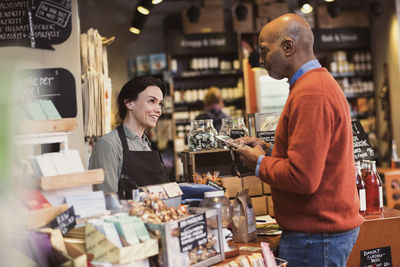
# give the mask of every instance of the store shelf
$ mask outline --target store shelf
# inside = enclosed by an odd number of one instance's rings
[[[194,78],[201,77],[219,76],[224,75],[242,75],[242,71],[238,70],[207,70],[203,71],[185,71],[181,73],[178,73],[172,74],[172,77],[176,79]]]
[[[191,102],[183,101],[185,102],[174,102],[174,105],[175,107],[180,106],[200,106],[202,109],[204,104],[203,101],[199,101]],[[231,98],[225,99],[223,100],[225,104],[229,105],[241,103],[244,103],[245,99],[242,97],[240,98]]]
[[[176,125],[186,125],[191,123],[191,120],[189,119],[179,119],[175,121]]]
[[[58,132],[70,132],[76,129],[78,125],[76,118],[64,118],[66,119],[52,120],[30,120],[21,122],[18,130],[20,135],[25,134],[51,133]]]
[[[350,99],[355,98],[363,97],[368,98],[373,98],[375,96],[374,93],[375,92],[365,92],[363,93],[345,93],[346,98]]]
[[[366,112],[357,112],[351,111],[350,114],[352,118],[363,119],[370,117],[375,116],[375,112],[370,111]]]
[[[349,72],[347,73],[331,73],[334,78],[342,78],[359,77],[372,77],[372,72]]]
[[[61,189],[86,185],[99,184],[104,181],[104,169],[94,169],[83,172],[73,173],[62,175],[43,177],[40,178],[40,183],[39,187],[43,190],[52,190]]]
[[[27,228],[30,229],[37,229],[43,227],[47,225],[52,221],[60,214],[67,210],[68,208],[68,204],[64,204],[59,206],[40,209],[26,212],[25,215],[25,223]]]

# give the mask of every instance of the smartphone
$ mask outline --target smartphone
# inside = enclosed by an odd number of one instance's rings
[[[244,146],[246,145],[242,144],[234,143],[234,139],[230,138],[229,136],[223,135],[217,135],[216,138],[221,141],[229,147],[236,149],[238,149]]]

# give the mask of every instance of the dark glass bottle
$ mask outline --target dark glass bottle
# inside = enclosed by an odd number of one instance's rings
[[[375,161],[370,161],[369,166],[363,178],[365,184],[366,192],[366,211],[367,215],[377,214],[381,214],[383,211],[383,200],[382,183],[380,178],[376,171]]]
[[[355,174],[356,178],[356,182],[358,193],[360,205],[359,208],[359,213],[364,216],[365,214],[366,216],[366,193],[364,181],[363,181],[361,173],[361,166],[359,161],[357,161],[355,167],[356,165],[356,172]]]

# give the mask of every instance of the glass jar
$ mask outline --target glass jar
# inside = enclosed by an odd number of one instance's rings
[[[193,120],[191,123],[191,127],[190,132],[188,136],[188,141],[189,149],[193,151],[208,149],[213,149],[217,147],[217,139],[214,137],[218,134],[216,130],[213,125],[212,119],[205,120]]]
[[[232,217],[233,212],[231,202],[225,197],[224,192],[225,191],[219,190],[217,191],[213,191],[205,192],[204,194],[204,198],[200,204],[199,206],[202,207],[210,209],[219,208],[221,208],[222,218],[222,227],[225,228],[231,223]],[[211,225],[209,226],[215,229],[216,229],[218,225]]]
[[[242,137],[249,136],[249,132],[244,122],[244,118],[242,117],[234,117],[230,118],[223,118],[221,128],[219,134],[222,135],[228,136],[233,139],[239,138]],[[223,145],[221,141],[219,144],[220,147],[224,147],[224,143]]]

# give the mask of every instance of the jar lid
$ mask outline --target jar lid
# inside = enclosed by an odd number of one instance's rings
[[[204,197],[217,197],[224,196],[224,191],[222,190],[215,190],[217,191],[212,191],[204,192]]]

